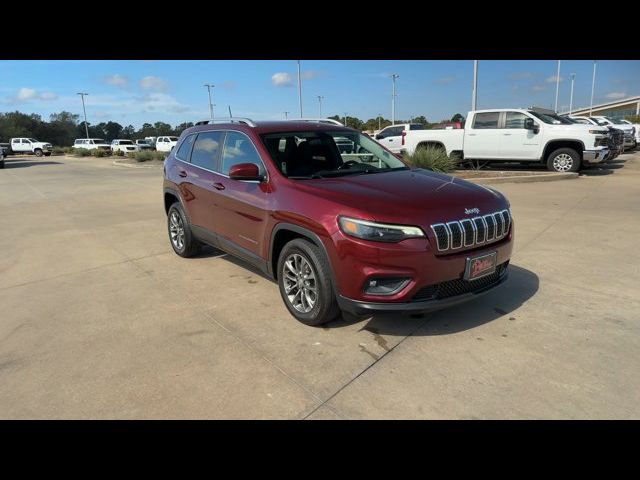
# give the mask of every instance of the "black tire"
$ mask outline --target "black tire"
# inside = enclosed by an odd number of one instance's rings
[[[3,159],[1,160],[0,161],[0,169],[4,169],[5,167],[5,160]]]
[[[52,153],[50,152],[46,152],[44,155],[48,157],[51,156]]]
[[[547,169],[551,171],[563,173],[568,172],[576,172],[580,169],[581,163],[581,156],[576,150],[569,148],[560,148],[550,153],[547,158]]]
[[[193,256],[199,251],[199,243],[195,238],[191,230],[190,224],[180,202],[175,202],[170,207],[167,214],[167,226],[170,243],[175,253],[180,256],[186,258]],[[181,241],[179,239],[181,233],[182,235]],[[178,230],[174,229],[177,225]]]
[[[42,157],[43,155],[43,151],[40,149],[36,149],[34,152],[37,157]]]
[[[285,245],[280,254],[277,267],[277,274],[279,289],[285,305],[291,314],[301,323],[311,326],[316,326],[335,320],[341,313],[334,292],[331,277],[331,266],[320,248],[305,239],[298,238],[291,241]],[[305,259],[315,277],[316,299],[311,309],[307,312],[298,310],[292,303],[286,291],[285,282],[285,267],[291,275],[291,271],[285,265],[289,259],[291,265],[291,258],[295,254]],[[298,281],[307,282],[303,278]],[[290,292],[296,291],[294,286]],[[302,294],[300,294],[300,301],[302,302]],[[309,300],[307,300],[307,308],[309,305]],[[292,282],[290,277],[288,281]]]

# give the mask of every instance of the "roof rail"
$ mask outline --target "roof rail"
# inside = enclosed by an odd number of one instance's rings
[[[248,118],[242,117],[229,117],[227,118],[217,119],[213,119],[200,121],[195,123],[195,125],[203,125],[221,123],[243,123],[251,127],[257,127],[256,123],[252,120]]]
[[[344,126],[344,124],[334,119],[326,118],[292,118],[287,120],[292,121],[314,122],[323,123],[328,123],[341,126]]]

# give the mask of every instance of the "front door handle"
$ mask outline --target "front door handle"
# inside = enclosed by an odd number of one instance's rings
[[[513,134],[507,133],[502,134],[505,136],[510,136]]]
[[[178,174],[179,176],[183,178],[187,177],[187,172],[184,170],[180,170]]]
[[[213,184],[213,187],[218,190],[224,190],[225,188],[225,187],[222,183],[218,182],[217,182]]]

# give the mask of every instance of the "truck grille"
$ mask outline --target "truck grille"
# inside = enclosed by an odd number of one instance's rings
[[[490,243],[501,240],[508,234],[511,224],[511,216],[509,210],[504,210],[472,218],[434,224],[430,226],[436,238],[437,248],[439,252],[451,252],[463,248],[469,248]]]
[[[413,302],[429,300],[437,300],[444,299],[468,293],[475,293],[489,288],[498,282],[506,271],[509,261],[497,266],[494,273],[476,280],[470,280],[458,279],[444,282],[422,288],[415,294],[411,301]]]

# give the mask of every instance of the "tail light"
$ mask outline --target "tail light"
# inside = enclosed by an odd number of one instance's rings
[[[407,131],[403,130],[401,136],[401,145],[405,145],[405,142],[406,132]]]

